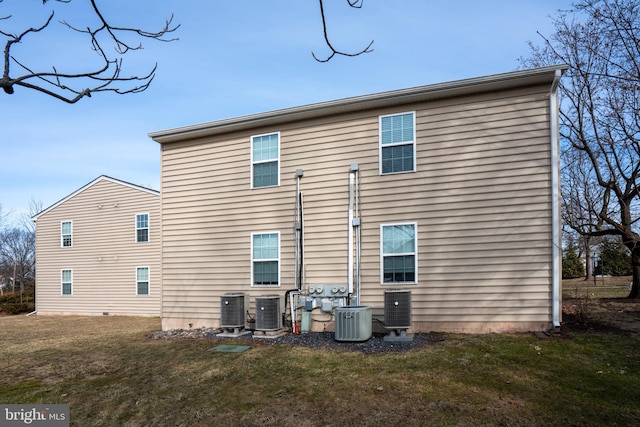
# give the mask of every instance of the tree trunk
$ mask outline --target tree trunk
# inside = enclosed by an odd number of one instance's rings
[[[585,281],[589,281],[593,278],[592,274],[593,270],[593,264],[591,254],[591,248],[589,242],[587,241],[588,242],[584,245],[585,257],[585,271],[586,275],[585,277]]]
[[[632,252],[631,256],[632,262],[633,280],[630,293],[628,298],[635,299],[640,299],[640,248],[635,248]]]

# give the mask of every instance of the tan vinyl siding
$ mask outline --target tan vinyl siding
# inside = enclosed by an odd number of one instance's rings
[[[36,301],[38,314],[122,315],[160,316],[161,282],[161,265],[160,261],[161,235],[160,200],[159,194],[150,192],[109,179],[98,179],[94,183],[36,218],[36,248],[37,252],[36,281]],[[149,214],[149,242],[136,242],[136,214]],[[136,267],[149,267],[149,295],[137,295]],[[73,221],[72,247],[60,247],[60,225],[62,221]],[[73,271],[72,295],[61,295],[61,273],[63,269]]]
[[[304,196],[305,288],[312,284],[347,283],[348,187],[350,164],[359,163],[362,228],[362,304],[373,306],[375,318],[381,316],[384,290],[394,286],[380,284],[380,224],[409,222],[418,224],[418,284],[401,286],[412,290],[412,318],[415,330],[480,330],[493,323],[497,329],[518,328],[518,324],[548,325],[551,319],[551,175],[548,85],[544,85],[380,109],[360,111],[271,127],[263,127],[186,142],[167,143],[162,146],[163,282],[163,328],[218,324],[220,316],[219,297],[226,292],[248,291],[252,296],[285,291],[294,287],[294,259],[295,169],[305,170],[300,186]],[[416,112],[416,172],[379,175],[379,115]],[[280,231],[281,235],[281,287],[252,287],[250,273],[250,233]],[[250,190],[250,135],[280,132],[280,187]]]

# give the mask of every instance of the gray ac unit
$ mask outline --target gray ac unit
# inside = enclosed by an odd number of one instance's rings
[[[273,331],[282,329],[282,312],[281,303],[282,297],[278,295],[262,295],[255,298],[256,305],[255,328],[258,331]]]
[[[371,307],[365,306],[346,306],[336,308],[335,313],[335,341],[366,341],[372,337],[372,312]]]
[[[248,294],[242,293],[228,293],[221,296],[220,303],[221,318],[220,325],[223,328],[244,328],[246,323],[246,313],[249,307],[249,298]]]
[[[384,294],[384,324],[386,329],[408,329],[411,325],[411,290],[395,289],[387,289]]]

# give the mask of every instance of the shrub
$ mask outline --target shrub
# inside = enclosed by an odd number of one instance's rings
[[[562,266],[562,279],[570,279],[577,278],[585,276],[585,269],[584,265],[582,261],[578,255],[577,250],[574,246],[570,246],[563,255]]]

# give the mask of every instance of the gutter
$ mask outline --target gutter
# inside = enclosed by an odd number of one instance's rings
[[[549,83],[560,66],[556,65],[473,78],[396,90],[317,103],[199,124],[148,133],[149,137],[161,144],[212,137],[217,135],[248,130],[260,127],[273,127],[301,120],[306,120],[360,111],[384,108],[451,97],[467,95]]]
[[[560,202],[560,155],[559,132],[559,112],[558,89],[559,82],[565,68],[556,70],[549,97],[550,104],[550,127],[551,159],[552,215],[552,320],[554,328],[560,327],[561,319],[561,270],[562,266],[561,261],[561,225]]]

